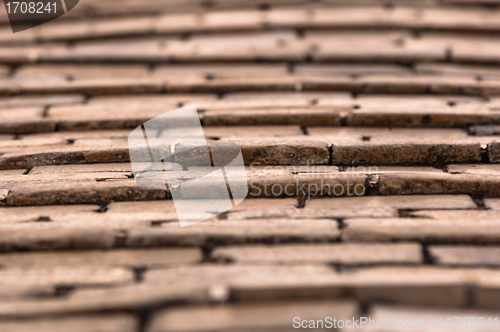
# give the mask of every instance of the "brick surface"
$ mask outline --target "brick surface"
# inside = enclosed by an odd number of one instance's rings
[[[307,164],[314,165],[318,164],[321,165],[329,163],[329,155],[327,143],[307,140],[292,140],[282,141],[269,139],[261,140],[256,139],[252,140],[244,140],[232,139],[230,141],[239,145],[242,151],[243,158],[248,166],[253,163],[260,165],[302,165]]]
[[[271,219],[225,220],[209,220],[183,229],[176,223],[168,223],[159,228],[153,228],[131,229],[128,233],[125,245],[133,247],[186,246],[214,245],[220,243],[230,244],[261,243],[314,242],[325,242],[336,241],[339,237],[338,225],[335,221],[323,219],[303,219],[299,220],[289,219],[279,219],[275,217]]]
[[[128,268],[141,267],[165,267],[186,264],[192,264],[202,261],[202,256],[201,251],[196,248],[169,248],[165,249],[130,250],[98,251],[66,252],[14,253],[0,255],[0,265],[7,269],[14,268],[18,269],[41,268],[56,268],[59,266],[76,267],[80,266],[87,267],[98,266],[99,268],[110,267],[124,267]]]
[[[0,110],[0,117],[1,121],[0,128],[0,133],[21,134],[37,132],[55,131],[55,123],[43,117],[43,108],[22,108],[20,109],[6,109]]]
[[[326,263],[348,265],[379,264],[417,264],[421,262],[421,250],[418,244],[397,244],[393,245],[367,244],[340,244],[336,245],[300,245],[266,246],[230,247],[217,249],[211,254],[214,260],[230,261],[240,263],[270,263],[277,264],[318,263]]]
[[[338,110],[332,109],[311,108],[313,109],[254,109],[248,110],[244,109],[232,110],[208,110],[203,114],[204,124],[208,126],[233,125],[290,125],[313,126],[325,125],[336,126],[340,126],[342,114]]]
[[[429,252],[434,261],[441,265],[470,266],[496,266],[500,264],[499,255],[500,248],[496,247],[470,246],[430,246]]]
[[[466,194],[498,196],[498,176],[494,174],[454,174],[440,173],[420,172],[418,173],[404,172],[394,173],[381,174],[379,182],[379,187],[381,195],[397,195],[420,194]]]
[[[10,332],[19,332],[32,330],[36,330],[41,332],[58,331],[69,331],[80,332],[89,331],[90,328],[94,331],[111,332],[133,332],[137,330],[139,323],[137,319],[132,316],[122,315],[118,315],[97,316],[91,316],[68,318],[40,319],[22,322],[22,321],[9,322],[7,321],[0,323],[1,331]]]
[[[500,201],[497,199],[492,198],[490,199],[484,199],[485,206],[489,209],[494,210],[500,210]]]
[[[485,315],[500,308],[499,259],[499,169],[500,50],[496,33],[500,31],[498,1],[418,0],[331,0],[313,5],[307,0],[270,0],[264,3],[224,0],[149,0],[86,0],[55,21],[13,35],[4,8],[0,6],[0,156],[0,304],[0,330],[101,331],[283,331],[293,329],[293,317],[322,320],[325,316],[424,317],[431,311],[439,315]],[[169,190],[142,189],[133,178],[127,141],[131,131],[150,119],[188,105],[195,105],[210,146],[232,142],[240,145],[247,168],[248,199],[218,216],[198,212],[195,204],[192,214],[209,220],[181,228]],[[197,167],[181,167],[196,154],[180,153],[179,146],[169,149],[167,170],[190,180]],[[210,175],[199,189],[207,193],[215,192]]]
[[[114,247],[124,235],[121,232],[100,227],[94,227],[89,229],[85,229],[81,227],[77,228],[61,227],[61,225],[27,224],[22,225],[16,225],[2,226],[0,230],[1,237],[0,246],[0,251],[5,252],[20,250],[62,250],[105,249]]]
[[[458,163],[472,163],[481,161],[481,148],[480,143],[460,143],[456,141],[442,141],[436,140],[436,142],[422,143],[413,142],[403,143],[375,143],[368,142],[344,143],[334,144],[332,154],[332,161],[334,165],[401,165],[405,166],[414,165],[441,165],[455,162]],[[390,135],[386,138],[390,139]]]
[[[469,196],[424,195],[410,195],[408,196],[364,197],[342,197],[334,198],[314,199],[306,201],[305,208],[299,210],[296,215],[300,216],[342,218],[374,217],[378,218],[383,217],[393,217],[398,216],[398,210],[419,210],[448,209],[476,209],[476,205]],[[363,206],[363,209],[359,209],[358,206]]]
[[[353,219],[347,219],[345,222],[347,226],[342,233],[343,239],[350,241],[383,241],[404,240],[409,241],[413,240],[434,243],[494,243],[498,242],[498,235],[496,231],[498,220],[497,211],[417,211],[410,214],[410,218]]]
[[[36,317],[50,317],[75,314],[113,312],[138,310],[173,303],[191,303],[208,302],[207,292],[198,287],[182,288],[174,288],[157,284],[153,285],[149,285],[133,284],[128,286],[77,291],[67,299],[45,299],[26,301],[4,301],[0,306],[0,315],[2,318],[17,319],[22,319]]]
[[[354,303],[343,301],[318,301],[314,302],[302,301],[301,302],[282,303],[284,302],[228,305],[223,307],[195,307],[191,308],[166,310],[156,314],[152,321],[148,331],[155,332],[187,330],[191,331],[230,330],[262,330],[267,329],[283,331],[291,329],[291,317],[303,317],[309,319],[323,319],[332,315],[340,319],[352,319],[357,309]],[[258,321],[254,317],[259,317]]]
[[[310,265],[275,266],[240,266],[236,265],[216,268],[207,265],[202,267],[173,269],[167,270],[152,271],[145,276],[145,283],[174,283],[179,288],[192,284],[203,285],[223,284],[227,285],[233,298],[240,300],[282,299],[299,298],[305,295],[318,298],[342,296],[343,292],[351,291],[355,298],[364,301],[384,301],[411,304],[442,306],[455,306],[463,304],[465,300],[465,286],[467,282],[477,281],[484,270],[468,270],[442,269],[429,267],[415,268],[393,267],[381,267],[349,272],[344,274],[339,274],[324,266]],[[498,275],[498,271],[492,271],[491,276]]]

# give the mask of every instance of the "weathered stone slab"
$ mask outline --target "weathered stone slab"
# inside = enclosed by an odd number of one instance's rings
[[[323,125],[340,126],[342,114],[341,111],[323,108],[312,108],[308,109],[247,109],[225,110],[208,110],[203,114],[204,118],[204,125],[209,126],[234,125],[290,125],[313,126]]]
[[[168,248],[164,249],[148,249],[144,250],[130,249],[121,249],[109,251],[99,251],[95,250],[89,251],[63,252],[16,253],[11,253],[0,255],[0,265],[4,268],[44,268],[73,267],[89,267],[96,266],[100,268],[107,267],[149,267],[153,268],[162,267],[166,267],[185,264],[194,264],[202,261],[202,252],[197,248]]]
[[[500,247],[480,246],[429,246],[429,252],[434,262],[440,265],[467,266],[496,266],[500,265]]]
[[[27,224],[19,225],[4,225],[0,227],[0,233],[1,237],[0,244],[0,251],[7,252],[18,250],[74,250],[97,249],[105,249],[114,247],[123,234],[119,231],[95,227],[90,229],[63,227],[61,225]]]
[[[49,105],[60,105],[81,104],[85,99],[83,95],[49,95],[47,96],[16,96],[12,97],[0,98],[0,108],[13,108],[36,107],[43,107]]]
[[[290,140],[282,141],[274,139],[261,139],[245,140],[231,139],[230,141],[239,145],[242,151],[243,158],[248,165],[253,163],[257,165],[317,165],[329,164],[329,158],[328,145],[322,142],[307,140]]]
[[[311,220],[277,219],[219,220],[215,218],[183,228],[176,222],[164,224],[160,227],[137,229],[129,230],[125,245],[129,247],[152,247],[175,246],[196,246],[222,244],[265,243],[308,242],[328,242],[338,240],[339,232],[336,221],[317,219]]]
[[[472,163],[481,161],[481,145],[479,143],[437,142],[419,143],[415,142],[401,143],[373,143],[369,142],[347,143],[334,144],[332,154],[332,161],[334,165],[401,165],[405,166],[416,165],[441,165],[455,162],[458,163]]]
[[[188,308],[180,308],[161,311],[155,314],[147,332],[160,332],[189,330],[195,332],[213,330],[236,330],[241,331],[245,330],[270,329],[276,331],[282,331],[289,330],[292,324],[290,317],[302,317],[302,319],[323,319],[332,315],[339,319],[352,319],[356,313],[356,304],[346,301],[325,301],[277,302],[263,302],[252,304],[239,304],[216,307],[199,306]]]
[[[421,247],[417,244],[362,244],[342,243],[340,244],[301,245],[257,246],[244,246],[217,248],[212,254],[212,258],[216,261],[227,261],[246,264],[251,263],[290,264],[325,263],[347,265],[382,264],[417,264],[422,261],[421,252]]]
[[[400,173],[388,173],[380,175],[379,187],[381,195],[397,195],[420,194],[464,194],[479,195],[500,196],[499,184],[500,178],[497,174],[455,174],[422,172],[416,173],[409,173],[402,172]]]
[[[357,219],[349,219],[345,220],[346,226],[342,232],[343,239],[347,241],[377,242],[396,241],[421,241],[431,243],[498,243],[500,239],[500,234],[497,230],[500,219],[497,211],[471,211],[419,211],[411,213],[411,218]]]
[[[113,314],[111,315],[75,317],[68,318],[40,319],[24,321],[3,321],[0,325],[0,329],[5,332],[15,332],[34,331],[45,332],[62,331],[83,332],[87,332],[91,329],[96,331],[109,332],[134,332],[138,329],[139,323],[137,319],[134,316]]]

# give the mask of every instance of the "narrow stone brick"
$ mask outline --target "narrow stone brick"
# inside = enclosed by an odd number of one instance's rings
[[[134,316],[113,314],[111,315],[75,317],[67,318],[54,318],[52,319],[42,318],[34,320],[22,321],[3,321],[0,325],[0,329],[5,332],[14,332],[33,331],[46,332],[61,331],[84,332],[88,332],[91,325],[94,331],[117,332],[135,332],[139,326],[138,320]]]
[[[208,297],[206,291],[195,286],[179,288],[157,285],[132,284],[127,286],[97,289],[93,290],[78,290],[72,294],[69,298],[55,299],[45,299],[26,301],[3,301],[0,305],[0,318],[18,319],[38,317],[42,317],[46,318],[64,315],[75,315],[86,313],[118,312],[123,311],[137,311],[172,303],[190,303],[208,302]]]
[[[304,208],[296,212],[296,217],[306,217],[353,218],[371,217],[374,218],[389,218],[398,216],[398,210],[416,210],[423,209],[427,210],[434,209],[476,209],[476,205],[469,196],[419,195],[411,195],[407,196],[349,197],[327,198],[307,200]],[[363,209],[359,209],[358,206],[363,206]]]
[[[250,91],[254,92],[265,91],[274,91],[293,92],[298,91],[299,83],[295,78],[287,76],[282,77],[265,77],[261,78],[245,77],[221,79],[216,79],[207,81],[206,79],[194,78],[182,80],[177,80],[166,83],[166,91],[169,93],[220,93],[233,92]]]
[[[30,175],[47,174],[76,173],[109,173],[113,172],[122,173],[132,173],[131,163],[112,163],[108,164],[104,163],[99,164],[70,165],[43,166],[34,167],[29,173]]]
[[[74,250],[97,249],[105,249],[114,247],[117,240],[122,234],[118,231],[100,228],[85,229],[79,228],[66,228],[59,225],[40,225],[27,224],[23,225],[16,225],[2,226],[0,229],[1,238],[0,243],[0,251],[7,252],[18,250]]]
[[[51,206],[29,207],[9,207],[0,209],[0,215],[1,219],[0,224],[8,224],[23,223],[41,221],[52,221],[57,216],[66,216],[70,214],[82,214],[95,212],[99,209],[99,205],[72,205],[70,206]]]
[[[368,302],[375,301],[385,301],[402,304],[445,306],[462,306],[466,300],[465,284],[475,280],[483,270],[476,271],[420,267],[411,268],[399,267],[384,267],[356,270],[340,274],[325,266],[309,265],[261,266],[235,265],[214,267],[211,265],[152,271],[146,274],[144,283],[164,283],[181,288],[191,284],[208,287],[215,284],[226,284],[233,298],[240,301],[253,300],[271,300],[301,298],[328,298],[342,297],[345,291],[351,293],[355,299]]]
[[[414,142],[402,143],[378,143],[364,142],[354,143],[334,144],[332,154],[332,161],[334,165],[401,165],[405,166],[414,165],[441,165],[455,162],[458,163],[472,163],[481,161],[481,147],[480,143],[467,143],[435,141],[437,142],[419,143]]]
[[[345,243],[347,244],[329,245],[322,244],[318,245],[291,245],[269,246],[244,246],[217,248],[212,254],[212,258],[216,261],[220,260],[246,264],[251,263],[292,264],[323,263],[349,265],[380,264],[417,264],[422,261],[421,254],[421,249],[418,244],[359,244]]]
[[[6,268],[34,268],[53,267],[51,268],[64,267],[66,268],[79,266],[88,267],[96,266],[100,268],[107,267],[149,267],[153,268],[164,267],[186,264],[194,264],[199,262],[203,259],[201,251],[197,248],[168,248],[162,249],[133,250],[123,249],[109,251],[94,251],[60,252],[11,253],[0,255],[0,265]]]
[[[127,180],[101,181],[99,182],[94,179],[93,181],[59,182],[61,183],[47,181],[39,183],[36,186],[27,184],[12,187],[7,198],[7,205],[12,206],[41,205],[70,204],[100,204],[109,203],[115,201],[146,200],[165,199],[171,195],[165,190],[159,190],[145,189],[138,187],[133,179]]]
[[[436,246],[429,246],[429,252],[434,262],[440,265],[469,266],[496,266],[500,265],[500,247],[480,246]]]
[[[220,220],[213,219],[183,228],[177,223],[168,223],[159,228],[130,229],[126,241],[126,246],[131,247],[189,246],[197,246],[217,244],[272,243],[283,243],[296,241],[307,242],[322,242],[335,241],[339,235],[336,221],[316,219],[312,220],[276,219]]]
[[[467,132],[461,129],[412,128],[385,128],[363,127],[311,127],[307,129],[310,136],[320,136],[324,139],[329,138],[333,143],[342,142],[373,142],[378,144],[391,142],[396,143],[414,143],[434,141],[442,141],[454,139],[457,140],[463,140],[468,137]]]
[[[58,82],[100,79],[115,79],[138,78],[144,78],[150,76],[147,65],[115,65],[109,64],[103,65],[87,64],[83,65],[75,64],[68,65],[60,64],[55,65],[44,64],[40,65],[30,65],[24,66],[15,72],[14,79],[19,82],[30,82],[30,81],[42,83],[47,81]],[[58,31],[51,26],[50,31]]]
[[[212,80],[220,78],[256,77],[268,77],[287,76],[288,74],[287,66],[280,64],[227,64],[210,65],[202,64],[191,64],[185,65],[179,64],[174,66],[170,65],[160,65],[156,67],[153,74],[156,77],[168,80],[167,81],[190,78],[203,78],[207,80]]]
[[[61,82],[53,81],[32,81],[22,80],[17,83],[23,93],[28,94],[80,94],[93,95],[126,94],[160,93],[162,91],[163,81],[154,78],[134,79],[98,79],[88,80],[66,81]]]
[[[222,127],[203,127],[203,131],[205,135],[205,137],[209,139],[214,138],[225,138],[246,137],[250,137],[254,138],[259,137],[267,137],[298,136],[305,135],[299,126],[290,126],[254,126],[250,127],[246,126]]]
[[[411,218],[361,219],[349,219],[345,221],[347,226],[342,233],[342,238],[347,241],[367,241],[371,242],[402,241],[421,241],[431,243],[497,243],[500,238],[500,234],[496,230],[500,221],[499,220],[497,211],[465,211],[419,211],[411,213]],[[470,220],[474,220],[473,224]]]
[[[309,301],[293,302],[264,302],[252,304],[238,304],[215,307],[200,306],[187,308],[180,308],[161,311],[155,314],[147,332],[160,332],[190,330],[194,332],[212,330],[243,330],[270,329],[284,331],[289,329],[292,324],[290,317],[302,317],[308,320],[322,320],[333,315],[338,319],[352,319],[356,314],[356,304],[343,300],[331,301],[324,300],[313,302]],[[254,317],[259,317],[258,321]]]
[[[134,279],[132,271],[121,267],[102,267],[98,265],[84,265],[82,266],[65,266],[11,267],[3,269],[0,273],[1,279],[0,284],[2,288],[7,289],[12,286],[28,286],[34,288],[40,286],[58,286],[63,285],[86,286],[118,286],[132,283]]]
[[[243,158],[248,165],[255,163],[259,165],[303,165],[307,163],[309,165],[321,165],[329,163],[329,151],[326,143],[316,141],[300,140],[289,140],[285,141],[266,139],[242,140],[232,139],[230,141],[239,145],[242,151]]]
[[[379,190],[382,195],[398,195],[421,194],[460,194],[481,195],[500,196],[498,175],[492,174],[455,174],[422,172],[416,173],[402,172],[400,173],[388,173],[380,175]]]
[[[424,109],[407,111],[386,109],[388,110],[355,110],[349,115],[348,124],[352,126],[356,126],[411,127],[467,127],[467,125],[482,124],[499,124],[499,116],[495,113],[484,111],[480,112],[475,110],[459,109],[448,110]]]
[[[239,93],[230,93],[226,95],[224,99],[215,101],[205,108],[209,110],[212,109],[216,110],[225,109],[234,109],[238,108],[243,109],[268,108],[305,108],[316,105],[323,107],[335,107],[346,111],[352,109],[353,99],[349,93],[341,92],[302,92],[298,93],[276,92],[264,92],[260,94],[245,92]]]
[[[7,108],[15,108],[38,107],[42,107],[50,105],[62,105],[81,104],[85,99],[83,95],[50,95],[46,96],[21,96],[0,98],[0,108],[4,109]]]
[[[325,125],[334,126],[340,126],[342,114],[338,110],[315,108],[309,109],[253,109],[247,110],[243,109],[231,110],[207,110],[204,114],[204,124],[207,126],[238,125],[290,125],[313,126]]]
[[[43,108],[17,108],[15,109],[8,109],[0,110],[0,133],[5,134],[24,134],[36,132],[40,132],[55,131],[55,123],[52,121],[43,117]]]
[[[500,173],[500,165],[490,164],[472,164],[470,165],[467,164],[463,165],[447,165],[447,172],[453,174],[483,174],[487,175],[498,174]]]
[[[324,33],[318,32],[307,34],[307,41],[310,43],[315,43],[319,46],[319,50],[314,55],[314,60],[327,61],[344,61],[348,59],[351,61],[355,60],[363,62],[370,61],[379,61],[388,62],[395,61],[399,62],[408,61],[409,59],[431,61],[444,60],[445,56],[445,45],[436,43],[428,42],[425,38],[414,40],[410,35],[403,33],[373,33],[369,34],[370,42],[366,43],[367,33],[352,32],[338,33]]]

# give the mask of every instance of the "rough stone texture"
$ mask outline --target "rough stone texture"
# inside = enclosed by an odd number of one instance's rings
[[[414,142],[405,144],[391,143],[382,144],[372,143],[360,144],[362,143],[346,144],[334,144],[332,154],[332,161],[334,165],[402,165],[406,166],[413,165],[442,165],[450,163],[472,163],[481,161],[481,147],[479,143],[458,143],[454,142],[444,143],[438,142],[423,144]]]
[[[322,142],[303,140],[292,140],[282,141],[266,139],[267,140],[242,140],[232,139],[231,142],[238,144],[241,148],[244,161],[248,165],[253,163],[258,166],[263,165],[323,165],[329,163],[329,154],[328,145]]]
[[[399,173],[381,174],[379,182],[380,193],[383,195],[397,195],[420,194],[464,194],[479,195],[500,196],[499,184],[500,178],[495,174],[455,174],[422,172],[418,173],[404,172]]]
[[[314,126],[325,125],[336,126],[340,126],[342,114],[337,110],[316,108],[306,109],[283,109],[248,109],[226,110],[208,110],[203,114],[204,124],[208,126],[233,125],[291,125]]]
[[[230,247],[217,249],[211,254],[214,260],[228,261],[240,263],[270,263],[274,264],[325,263],[348,265],[381,264],[417,264],[422,261],[421,254],[421,247],[417,244],[339,244],[335,245],[295,245]]]
[[[487,149],[490,162],[495,163],[499,163],[500,161],[500,146],[499,142],[492,142],[488,144],[488,149]]]
[[[324,301],[278,302],[270,303],[264,302],[252,304],[238,304],[221,307],[211,307],[201,306],[189,308],[177,308],[163,311],[156,313],[147,332],[187,331],[236,331],[265,330],[282,331],[289,330],[291,325],[291,317],[305,317],[301,319],[323,319],[333,315],[338,319],[352,319],[357,309],[355,303],[343,301]]]
[[[169,197],[168,191],[164,190],[148,189],[144,189],[137,187],[133,179],[128,180],[110,179],[110,181],[98,181],[95,176],[94,179],[89,181],[79,180],[81,181],[53,183],[48,180],[32,185],[25,184],[14,187],[12,187],[6,201],[7,205],[12,206],[41,205],[72,204],[101,204],[124,200],[128,201],[164,199]]]

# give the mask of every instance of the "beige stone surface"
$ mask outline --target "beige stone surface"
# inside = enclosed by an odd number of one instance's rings
[[[356,314],[357,308],[355,303],[340,300],[334,301],[324,300],[320,301],[282,302],[263,302],[251,304],[238,304],[216,307],[198,306],[190,308],[180,308],[161,311],[154,315],[148,331],[152,332],[175,331],[202,331],[257,330],[266,329],[283,331],[288,330],[293,323],[290,318],[297,317],[302,317],[302,319],[325,319],[325,317],[334,316],[338,319],[352,319]]]
[[[499,240],[499,234],[497,230],[499,222],[497,211],[419,211],[411,213],[411,218],[351,219],[345,220],[346,226],[342,232],[342,238],[347,241],[375,242],[398,241],[420,241],[432,243],[497,243]]]
[[[177,245],[178,246],[196,246],[209,245],[221,243],[228,244],[263,243],[283,243],[296,241],[319,242],[336,241],[339,237],[340,233],[336,222],[332,220],[318,219],[303,219],[299,220],[289,219],[280,219],[276,218],[270,218],[239,220],[221,220],[213,219],[182,228],[177,222],[164,224],[160,227],[136,229],[129,230],[125,246],[134,247],[152,247]]]
[[[397,195],[420,194],[462,194],[500,196],[499,185],[500,177],[496,174],[455,174],[422,172],[418,173],[402,172],[401,173],[381,174],[379,183],[380,193],[383,195]]]
[[[343,243],[339,244],[329,245],[324,244],[318,245],[302,245],[258,246],[245,246],[218,248],[212,254],[213,260],[229,261],[239,263],[270,263],[275,264],[324,263],[348,265],[379,264],[416,264],[421,263],[422,259],[421,254],[421,247],[417,244],[364,244]]]
[[[500,264],[500,248],[495,246],[458,246],[432,246],[428,249],[431,256],[436,263],[441,265],[474,266],[496,266]]]
[[[1,330],[7,332],[21,332],[34,330],[42,332],[64,331],[81,332],[87,332],[91,331],[100,332],[135,332],[139,325],[138,319],[130,315],[123,315],[115,314],[113,315],[89,316],[65,318],[41,319],[22,321],[3,321],[0,325]]]
[[[107,267],[165,267],[174,265],[189,264],[194,264],[202,261],[202,252],[197,248],[164,248],[162,249],[119,249],[111,251],[104,251],[94,250],[78,252],[48,252],[26,253],[11,253],[0,255],[0,265],[6,268],[31,268],[56,267],[60,266],[69,267],[89,267],[96,266],[100,268]]]

